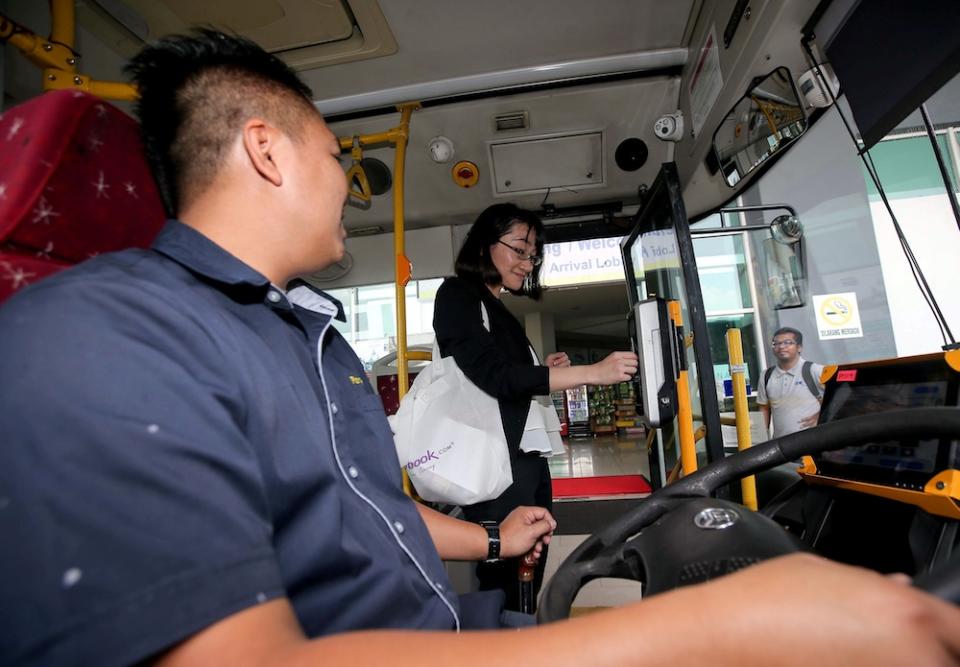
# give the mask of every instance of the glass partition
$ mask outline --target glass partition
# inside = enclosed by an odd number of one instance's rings
[[[634,230],[623,241],[622,250],[631,310],[636,303],[653,296],[679,302],[684,332],[693,334],[692,343],[685,346],[683,355],[688,373],[690,399],[695,429],[701,425],[706,427],[705,437],[698,445],[698,450],[708,463],[723,457],[722,437],[708,330],[695,257],[675,164],[666,162],[662,167],[645,204],[635,220]],[[679,449],[674,421],[660,428],[657,444],[651,458],[651,481],[655,487],[662,485],[677,462]]]

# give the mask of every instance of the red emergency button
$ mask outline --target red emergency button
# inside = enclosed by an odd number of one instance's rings
[[[477,166],[473,163],[469,161],[460,161],[454,165],[452,172],[452,176],[455,183],[461,187],[465,188],[469,188],[477,184],[479,180],[479,172]]]

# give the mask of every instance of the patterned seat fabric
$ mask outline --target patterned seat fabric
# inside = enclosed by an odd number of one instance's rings
[[[25,285],[100,253],[131,247],[148,247],[165,220],[162,202],[144,157],[136,121],[100,98],[77,91],[51,91],[0,114],[0,302]]]

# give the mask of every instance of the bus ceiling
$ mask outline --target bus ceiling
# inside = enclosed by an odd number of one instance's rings
[[[314,10],[295,2],[184,3],[179,1],[113,0],[76,4],[78,68],[85,75],[118,79],[124,61],[146,42],[203,23],[248,35],[291,63],[314,91],[317,105],[340,137],[374,134],[396,124],[394,104],[413,100],[424,104],[411,120],[407,167],[408,220],[410,228],[467,223],[488,204],[508,198],[525,207],[544,211],[548,219],[604,218],[611,204],[629,216],[664,162],[675,161],[689,216],[696,218],[730,201],[763,170],[732,179],[715,154],[714,135],[750,88],[773,72],[793,87],[813,65],[800,40],[815,33],[820,47],[851,50],[836,27],[857,10],[856,0],[674,0],[609,0],[601,10],[581,0],[528,0],[521,9],[507,1],[452,5],[441,0],[406,3],[383,0],[342,0],[325,8],[322,16],[296,14]],[[373,196],[364,210],[348,209],[345,222],[348,228],[389,228],[393,219],[390,192]],[[44,2],[7,0],[8,19],[46,35],[52,22]],[[4,83],[6,97],[17,102],[39,92],[40,75],[27,86],[20,57],[11,54]],[[769,128],[778,109],[769,101],[754,106]],[[366,156],[392,165],[387,147],[364,150]],[[458,180],[454,167],[463,161],[472,178]],[[803,112],[812,122],[810,100],[803,96]]]
[[[651,184],[663,162],[676,161],[691,216],[715,209],[734,195],[721,174],[709,168],[714,130],[752,82],[782,66],[790,79],[810,68],[798,37],[818,3],[732,0],[722,2],[626,3],[608,16],[586,16],[582,3],[566,3],[542,14],[536,40],[521,40],[521,49],[509,59],[485,41],[483,58],[466,67],[431,61],[427,81],[424,67],[387,82],[375,60],[352,64],[348,81],[337,68],[322,68],[305,74],[318,93],[317,107],[326,113],[338,135],[372,132],[392,104],[408,97],[420,100],[424,107],[412,121],[410,159],[427,163],[409,183],[410,226],[468,223],[484,206],[507,197],[526,207],[549,212],[548,218],[587,216],[585,206],[615,203],[629,216],[640,205],[641,191]],[[475,39],[454,28],[449,17],[438,16],[430,51],[456,60],[464,54],[477,54]],[[449,168],[461,157],[479,166],[479,186],[469,191],[449,187]],[[430,165],[426,149],[435,138],[449,139],[455,156],[449,166]],[[626,168],[614,156],[626,141],[641,140],[645,159]],[[389,225],[387,206],[374,200],[362,214],[363,225]],[[580,18],[578,31],[564,33],[565,49],[556,49],[556,29],[576,22]],[[519,39],[518,26],[510,21],[503,42]],[[401,43],[410,26],[390,20]],[[490,16],[471,15],[479,35]],[[413,64],[423,53],[394,55],[399,66],[404,57]],[[638,18],[635,30],[622,30],[632,17]],[[573,51],[586,55],[576,60],[563,57]],[[325,89],[347,94],[323,97]],[[500,126],[505,116],[512,125]]]

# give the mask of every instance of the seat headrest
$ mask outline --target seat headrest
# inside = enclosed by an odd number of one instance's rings
[[[86,93],[65,90],[48,92],[0,114],[0,252],[25,255],[59,264],[73,264],[100,253],[126,248],[148,246],[163,224],[165,217],[162,202],[144,157],[137,122],[111,104]]]

